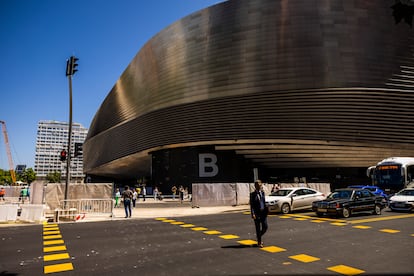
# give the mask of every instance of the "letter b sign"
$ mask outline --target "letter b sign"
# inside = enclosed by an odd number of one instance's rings
[[[209,153],[202,153],[204,154],[199,154],[199,177],[213,177],[217,175],[219,171],[217,164],[217,157],[215,154]]]

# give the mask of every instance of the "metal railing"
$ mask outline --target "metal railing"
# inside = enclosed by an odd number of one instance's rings
[[[113,214],[113,206],[114,204],[112,199],[71,199],[67,200],[63,200],[60,205],[60,207],[64,209],[69,209],[74,208],[79,212],[77,213],[100,214]]]

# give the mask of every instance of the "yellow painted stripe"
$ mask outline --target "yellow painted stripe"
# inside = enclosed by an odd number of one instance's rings
[[[364,273],[365,271],[351,267],[344,265],[338,265],[336,266],[329,267],[326,269],[345,275],[356,275]]]
[[[222,234],[222,232],[215,230],[211,230],[209,231],[204,231],[203,233],[210,235]]]
[[[379,231],[387,233],[391,233],[392,234],[400,232],[399,230],[389,229],[383,229],[379,230]]]
[[[162,221],[168,219],[166,218],[155,218],[155,220]]]
[[[73,270],[73,266],[72,263],[62,263],[64,264],[60,264],[44,266],[44,272],[45,274],[52,273],[67,271]]]
[[[58,246],[44,247],[43,252],[49,252],[58,251],[62,251],[67,250],[65,245],[61,245],[63,246]]]
[[[257,241],[251,240],[241,240],[237,242],[241,244],[244,245],[257,245]]]
[[[286,251],[286,249],[275,246],[266,246],[262,248],[261,249],[261,250],[272,253],[274,253]]]
[[[62,240],[52,240],[48,241],[44,241],[43,244],[44,245],[51,245],[62,244],[65,242]]]
[[[290,256],[289,258],[302,262],[307,263],[317,261],[321,259],[319,258],[304,254],[300,254],[298,255]]]
[[[347,223],[353,224],[369,222],[381,221],[388,220],[398,219],[409,218],[414,217],[414,214],[407,214],[405,215],[387,216],[380,216],[372,218],[366,219],[356,220],[352,220]]]
[[[373,227],[370,226],[356,225],[357,226],[352,226],[353,228],[362,229],[369,229]]]
[[[344,226],[348,224],[346,223],[337,222],[333,222],[329,224],[337,226]]]
[[[181,225],[186,223],[183,222],[178,221],[174,222],[171,222],[172,225]]]
[[[43,238],[44,240],[55,239],[61,239],[62,237],[62,235],[47,235],[49,236],[44,236]]]
[[[348,220],[336,219],[328,218],[318,217],[317,220],[321,220],[325,221],[341,223],[346,223],[347,221]],[[303,218],[310,219],[317,219],[313,216],[311,216],[296,214],[287,214],[284,216],[293,217]]]
[[[176,221],[171,219],[165,219],[167,220],[163,220],[163,222],[169,223],[174,222]]]
[[[309,220],[307,218],[294,218],[294,220],[302,221]]]
[[[49,235],[60,234],[60,231],[58,230],[56,231],[47,231],[43,232],[43,235]]]
[[[229,235],[220,235],[219,237],[223,239],[235,239],[240,237],[236,235],[227,234]]]
[[[183,224],[185,225],[180,225],[181,227],[186,228],[194,227],[196,225],[192,224]]]
[[[44,227],[56,227],[59,225],[57,224],[52,224],[44,223]]]
[[[43,227],[43,230],[46,231],[59,230],[59,227]]]
[[[208,228],[202,227],[195,227],[190,229],[193,229],[191,230],[197,231],[201,231],[208,230]]]
[[[44,257],[44,261],[53,261],[58,260],[69,259],[70,257],[68,253],[60,253],[62,254],[57,254],[45,255]]]

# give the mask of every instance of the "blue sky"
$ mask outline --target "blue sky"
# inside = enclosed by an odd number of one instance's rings
[[[66,59],[73,55],[79,58],[78,72],[73,76],[73,122],[77,122],[88,128],[97,110],[119,77],[144,44],[157,33],[174,22],[194,12],[224,1],[215,0],[76,0],[0,0],[0,55],[1,59],[0,76],[0,120],[6,122],[14,165],[21,164],[34,168],[35,148],[37,125],[40,120],[69,121],[69,95],[68,80],[65,75]],[[0,169],[9,170],[3,134],[0,138]]]

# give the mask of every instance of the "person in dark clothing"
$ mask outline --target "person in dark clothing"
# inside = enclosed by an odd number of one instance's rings
[[[124,204],[125,212],[126,215],[125,218],[131,217],[132,213],[131,210],[131,202],[133,195],[132,191],[129,188],[129,186],[125,186],[125,190],[122,192],[122,196]]]
[[[262,237],[268,229],[268,225],[267,220],[268,210],[265,203],[265,195],[262,188],[262,183],[260,180],[256,180],[254,186],[255,184],[255,190],[250,195],[250,202],[251,216],[255,223],[257,242],[258,246],[262,248],[264,246],[263,244]]]

